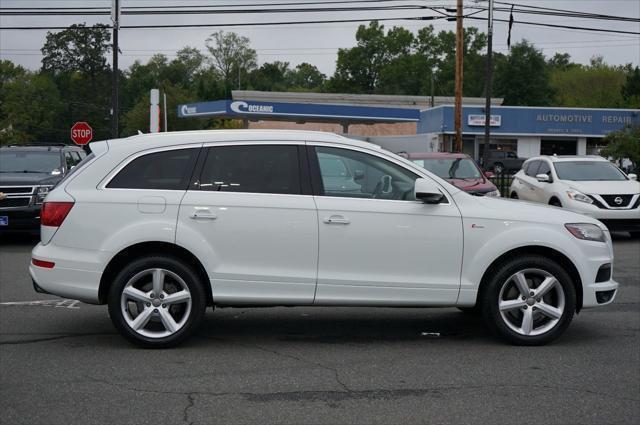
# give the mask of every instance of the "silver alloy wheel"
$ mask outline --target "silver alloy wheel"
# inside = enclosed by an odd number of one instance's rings
[[[534,336],[543,334],[554,328],[558,323],[564,312],[565,304],[565,298],[564,289],[556,277],[544,270],[532,268],[519,271],[508,278],[503,284],[499,293],[498,304],[500,314],[505,324],[512,330],[523,336]]]
[[[143,336],[151,338],[161,338],[169,336],[180,330],[188,320],[191,311],[192,303],[191,294],[185,281],[175,273],[169,270],[158,268],[142,270],[132,277],[126,284],[121,295],[121,311],[128,326],[137,333]]]

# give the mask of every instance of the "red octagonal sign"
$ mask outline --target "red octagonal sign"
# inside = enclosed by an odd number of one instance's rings
[[[71,129],[71,140],[78,145],[85,145],[91,141],[93,137],[93,131],[91,127],[88,123],[84,122],[76,122]]]

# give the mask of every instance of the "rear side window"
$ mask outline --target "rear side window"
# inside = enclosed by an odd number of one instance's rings
[[[108,184],[106,188],[150,189],[169,190],[186,190],[188,185],[195,160],[199,149],[195,148],[150,153],[137,158],[124,167]]]
[[[238,146],[223,146],[210,148],[201,174],[200,183],[201,190],[233,192],[241,192],[283,194],[301,194],[301,188],[297,146],[291,145],[240,145]]]

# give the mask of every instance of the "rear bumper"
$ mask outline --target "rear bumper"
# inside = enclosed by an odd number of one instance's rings
[[[64,247],[38,244],[32,251],[32,258],[55,263],[54,268],[45,268],[30,264],[29,271],[36,291],[96,304],[100,302],[98,297],[100,281],[104,265],[108,259],[110,254],[104,251],[90,251]]]
[[[0,209],[0,216],[6,216],[8,220],[8,225],[0,225],[0,233],[7,232],[22,232],[39,233],[40,227],[40,215],[41,205],[28,207],[17,209]]]

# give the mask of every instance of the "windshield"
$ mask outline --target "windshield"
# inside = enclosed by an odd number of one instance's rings
[[[623,181],[627,179],[623,173],[614,165],[608,162],[600,161],[575,161],[571,162],[558,162],[553,164],[559,179],[563,180],[578,181]]]
[[[431,158],[427,159],[416,159],[412,161],[429,171],[444,179],[477,179],[482,177],[478,168],[472,160],[468,158]]]
[[[8,150],[6,151],[0,151],[0,172],[5,173],[45,173],[49,174],[56,169],[60,170],[61,162],[60,153],[50,151]]]

